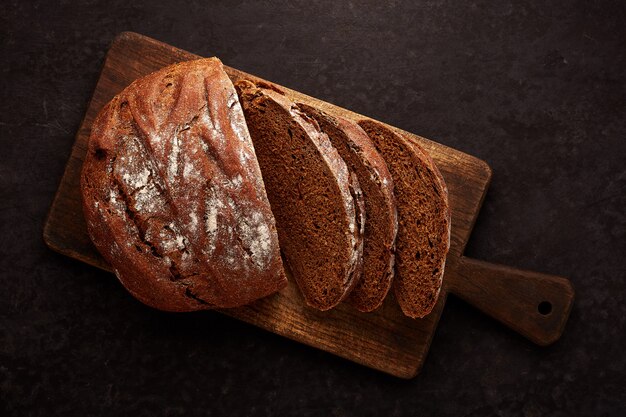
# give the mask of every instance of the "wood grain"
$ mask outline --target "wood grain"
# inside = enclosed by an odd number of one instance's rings
[[[456,293],[489,314],[538,343],[545,344],[558,339],[566,321],[574,294],[568,281],[561,278],[495,267],[466,259],[462,255],[490,181],[492,171],[485,162],[459,151],[415,135],[400,131],[417,139],[429,151],[444,177],[449,188],[452,213],[452,233],[451,248],[441,296],[432,313],[424,319],[414,320],[403,316],[393,297],[388,297],[383,306],[374,313],[363,314],[344,304],[326,313],[307,308],[293,281],[281,292],[242,308],[224,310],[220,312],[276,333],[356,362],[402,378],[413,378],[422,367],[449,291]],[[49,247],[61,253],[106,270],[111,270],[93,246],[87,234],[81,206],[79,178],[92,122],[99,111],[107,102],[135,79],[173,63],[196,58],[197,56],[138,34],[125,32],[114,40],[109,50],[96,88],[78,133],[63,177],[49,213],[44,232],[44,239]],[[363,116],[286,88],[281,87],[292,100],[318,107],[331,114],[358,120]],[[235,69],[224,67],[233,82],[243,78],[260,79]],[[552,309],[548,314],[526,314],[537,309],[536,302],[550,301]],[[516,290],[510,293],[509,286]]]
[[[574,290],[569,280],[561,277],[533,272],[517,270],[506,266],[493,264],[463,257],[459,258],[454,257],[449,260],[448,290],[539,345],[545,346],[555,342],[562,334],[574,300]]]

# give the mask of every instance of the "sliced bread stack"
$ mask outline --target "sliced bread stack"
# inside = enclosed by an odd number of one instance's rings
[[[432,160],[417,142],[371,120],[362,120],[358,124],[343,118],[329,115],[317,108],[289,101],[279,89],[271,85],[245,80],[236,85],[259,162],[268,196],[276,221],[281,249],[307,304],[321,310],[330,309],[343,300],[364,312],[374,311],[381,306],[392,284],[397,301],[405,315],[415,318],[427,316],[434,306],[441,288],[446,255],[449,249],[450,214],[445,183]]]

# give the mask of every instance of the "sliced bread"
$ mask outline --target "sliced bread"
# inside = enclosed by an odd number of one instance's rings
[[[262,173],[268,196],[276,221],[280,244],[286,261],[302,293],[307,304],[320,310],[327,310],[337,305],[348,295],[359,278],[362,255],[362,231],[364,220],[355,201],[359,196],[358,182],[352,178],[345,163],[326,135],[320,131],[316,123],[304,114],[274,86],[244,80],[236,84]]]
[[[393,181],[386,164],[369,137],[358,124],[344,118],[331,116],[320,110],[300,103],[299,108],[305,113],[316,120],[323,132],[327,134],[333,145],[347,164],[349,169],[356,174],[364,196],[366,217],[363,254],[363,274],[346,301],[362,312],[370,312],[380,307],[391,286],[393,274],[395,242],[398,225],[396,205],[393,190]]]
[[[442,284],[445,262],[450,243],[450,213],[445,183],[433,161],[417,142],[397,133],[380,123],[370,120],[363,120],[358,123],[369,136],[386,162],[393,179],[399,220],[399,227],[396,242],[396,273],[393,286],[395,295],[404,314],[410,317],[419,318],[426,316],[432,309],[436,303]]]

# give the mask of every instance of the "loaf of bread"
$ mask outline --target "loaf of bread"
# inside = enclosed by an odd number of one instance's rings
[[[385,160],[393,179],[399,220],[399,227],[396,242],[396,274],[394,280],[394,292],[401,308],[405,315],[415,318],[423,317],[431,311],[436,302],[441,288],[446,258],[450,245],[450,232],[451,222],[447,190],[444,180],[433,161],[415,140],[399,134],[379,123],[371,120],[363,120],[358,123],[370,137]]]
[[[269,200],[276,219],[280,244],[287,263],[308,305],[321,310],[328,310],[344,300],[360,277],[363,245],[362,238],[365,223],[362,197],[356,176],[351,176],[344,161],[314,120],[304,114],[297,105],[290,101],[274,86],[246,81],[241,81],[236,85],[262,172]]]
[[[280,254],[281,250],[307,305],[320,310],[329,310],[345,300],[364,313],[378,309],[392,286],[403,313],[412,318],[424,317],[434,308],[441,287],[446,257],[450,244],[450,212],[445,181],[420,143],[372,120],[356,123],[303,104],[292,103],[279,88],[263,82],[244,80],[234,86],[217,58],[177,63],[133,82],[105,106],[93,124],[81,178],[83,205],[90,238],[130,293],[149,306],[169,311],[238,307],[279,291],[287,282]]]
[[[81,178],[84,214],[92,241],[114,270],[120,281],[136,298],[155,308],[171,311],[182,311],[240,306],[274,293],[287,284],[280,255],[276,227],[255,153],[235,89],[218,59],[213,58],[187,62],[170,66],[136,81],[119,94],[101,111],[93,125]]]
[[[395,242],[397,230],[397,214],[392,179],[385,162],[366,133],[355,123],[344,118],[331,116],[320,110],[300,103],[299,108],[309,116],[316,120],[323,132],[327,134],[331,142],[350,169],[357,177],[363,193],[366,217],[364,237],[363,260],[363,274],[346,301],[362,312],[371,312],[381,306],[389,290],[393,279]]]

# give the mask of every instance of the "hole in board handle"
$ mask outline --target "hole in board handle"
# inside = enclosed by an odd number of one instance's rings
[[[549,315],[552,311],[552,304],[547,301],[543,301],[538,304],[538,305],[537,309],[539,313],[545,316],[545,315]]]

